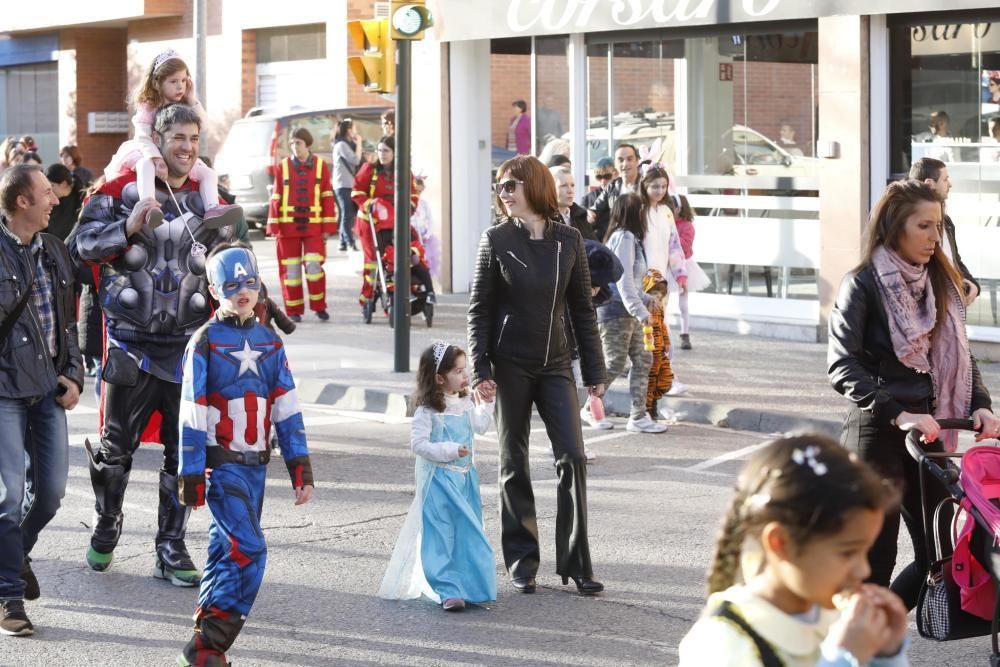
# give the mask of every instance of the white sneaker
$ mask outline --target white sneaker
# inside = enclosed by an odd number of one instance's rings
[[[585,447],[585,459],[587,463],[593,462],[597,459],[597,455],[593,452]]]
[[[672,385],[670,390],[665,394],[668,396],[676,396],[684,394],[688,391],[689,387],[685,384],[681,382],[675,380]]]
[[[646,413],[641,418],[637,419],[629,418],[626,426],[626,430],[631,432],[646,433],[661,433],[667,431],[667,425],[653,421]]]
[[[595,419],[591,412],[585,407],[580,410],[580,416],[581,420],[589,425],[593,428],[600,430],[611,430],[614,428],[614,424],[610,421],[606,419],[600,420]]]

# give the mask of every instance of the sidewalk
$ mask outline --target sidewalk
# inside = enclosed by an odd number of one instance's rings
[[[767,434],[807,429],[838,435],[848,403],[830,388],[826,378],[826,346],[695,330],[691,337],[694,350],[684,352],[676,346],[673,355],[675,375],[690,388],[684,396],[664,398],[660,406],[669,408],[680,421],[711,424]],[[359,280],[350,269],[359,259],[333,253],[327,269],[332,275],[331,324],[320,324],[308,313],[298,331],[286,340],[291,364],[298,381],[301,400],[346,409],[382,412],[398,417],[406,416],[407,398],[413,389],[419,354],[437,338],[466,347],[465,320],[468,295],[440,295],[432,329],[428,329],[420,315],[414,317],[411,329],[410,373],[393,373],[393,333],[385,317],[378,312],[372,325],[363,325],[355,297]],[[627,413],[629,402],[626,380],[620,378],[609,390],[606,402],[610,412]],[[979,367],[991,392],[1000,392],[1000,363],[983,362]],[[267,282],[277,283],[276,275]]]

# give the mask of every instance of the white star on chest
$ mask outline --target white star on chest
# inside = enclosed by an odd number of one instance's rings
[[[229,356],[240,362],[238,377],[249,371],[259,376],[260,375],[257,364],[257,359],[265,352],[252,349],[249,340],[244,339],[244,348],[233,352],[229,352]]]

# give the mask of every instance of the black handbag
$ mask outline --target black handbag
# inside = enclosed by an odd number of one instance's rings
[[[106,355],[102,372],[102,381],[125,388],[132,388],[138,385],[139,379],[139,367],[126,351],[120,348],[109,346]]]
[[[934,556],[918,597],[916,616],[918,633],[924,638],[940,641],[948,641],[988,635],[992,634],[991,622],[963,611],[961,607],[961,590],[953,576],[953,563],[951,555],[942,558],[943,550],[941,540],[939,522],[941,510],[948,502],[958,506],[958,501],[953,498],[946,498],[939,503],[935,509],[933,519]],[[973,517],[969,516],[966,520],[973,521]]]

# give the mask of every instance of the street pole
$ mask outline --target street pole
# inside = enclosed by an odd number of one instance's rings
[[[208,0],[194,0],[193,12],[194,16],[194,36],[196,49],[195,78],[196,93],[203,106],[207,105],[206,96],[206,74],[207,66],[206,59],[207,13]],[[207,153],[208,149],[207,133],[202,133],[201,151]]]
[[[397,49],[395,141],[395,222],[394,238],[395,252],[393,317],[394,333],[394,372],[408,372],[410,352],[410,267],[410,113],[411,77],[410,65],[411,44],[409,40],[400,40],[396,42]]]

